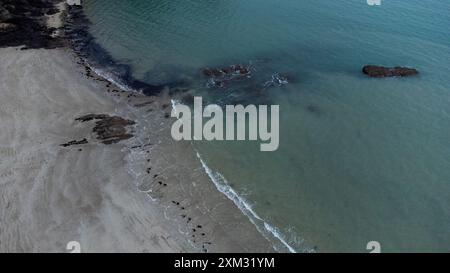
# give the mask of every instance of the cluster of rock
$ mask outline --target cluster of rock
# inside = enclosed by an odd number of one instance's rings
[[[394,68],[372,65],[365,65],[362,70],[364,74],[369,75],[367,76],[376,78],[395,77],[403,77],[416,75],[419,73],[418,70],[412,68],[404,67],[392,67]]]
[[[229,75],[235,75],[246,76],[250,75],[251,72],[249,68],[242,65],[231,65],[231,66],[223,68],[207,68],[203,69],[203,74],[206,76],[223,77]]]
[[[203,75],[210,78],[209,87],[217,87],[221,88],[225,87],[228,82],[239,79],[251,77],[251,72],[250,67],[246,67],[242,65],[232,65],[227,67],[221,68],[206,68],[202,70]]]
[[[62,0],[0,0],[0,47],[5,47],[24,46],[24,49],[31,48],[55,48],[64,46],[64,40],[54,36],[55,28],[48,27],[46,23],[46,16],[59,12],[55,5]]]
[[[116,143],[133,137],[133,134],[128,132],[127,127],[135,124],[135,122],[118,116],[112,116],[101,114],[90,114],[76,119],[77,121],[84,122],[95,120],[95,125],[93,131],[96,135],[97,139],[101,141],[102,143],[107,145]]]
[[[208,103],[214,103],[220,105],[225,105],[230,104],[235,105],[239,104],[244,105],[255,104],[268,105],[273,103],[267,91],[272,88],[281,87],[290,83],[294,79],[286,74],[276,73],[270,65],[270,59],[255,59],[249,60],[247,64],[240,63],[231,65],[210,66],[199,70],[201,76],[207,78],[205,84],[207,88],[214,90],[220,89],[221,92],[211,92],[211,96],[208,96]],[[189,104],[193,103],[192,95],[188,93],[182,97],[183,103]]]

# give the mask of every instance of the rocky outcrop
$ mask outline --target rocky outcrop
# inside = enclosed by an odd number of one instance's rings
[[[134,135],[127,133],[127,126],[133,125],[136,123],[130,120],[124,119],[120,117],[108,117],[100,120],[96,122],[96,125],[93,130],[97,134],[97,138],[102,141],[103,144],[110,144],[117,143],[123,140],[129,139]]]
[[[246,67],[238,64],[239,65],[232,65],[227,67],[219,68],[205,68],[202,70],[202,74],[210,79],[208,85],[210,87],[215,87],[222,88],[226,87],[226,85],[232,81],[237,80],[244,78],[251,78],[251,73],[250,66]]]
[[[5,47],[24,46],[24,49],[31,48],[53,48],[62,47],[64,43],[63,39],[54,36],[55,28],[47,27],[46,16],[59,12],[55,5],[61,0],[0,0],[0,47]]]
[[[404,67],[392,67],[394,68],[380,66],[372,65],[367,65],[363,67],[363,68],[362,72],[370,77],[378,78],[393,77],[403,77],[416,75],[419,73],[416,69]]]
[[[242,65],[233,65],[228,67],[222,68],[206,68],[202,71],[205,76],[212,77],[212,76],[217,77],[223,77],[229,75],[233,75],[248,76],[252,73],[251,72],[249,68]]]
[[[77,121],[81,122],[85,122],[95,120],[99,120],[104,119],[109,117],[108,115],[104,114],[90,114],[74,119]]]
[[[75,140],[68,142],[64,144],[59,145],[63,147],[68,147],[76,145],[79,145],[88,144],[88,140],[85,138],[79,141]]]
[[[121,117],[116,116],[112,116],[101,114],[89,114],[76,119],[77,121],[84,122],[95,120],[95,126],[92,131],[95,133],[98,140],[107,145],[116,143],[133,137],[133,135],[127,131],[127,126],[135,125],[135,122],[131,120],[125,119]]]

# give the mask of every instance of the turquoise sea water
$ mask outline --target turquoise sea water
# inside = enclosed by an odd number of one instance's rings
[[[284,241],[297,251],[314,249],[320,252],[337,251],[367,252],[366,245],[369,241],[379,241],[384,252],[450,251],[450,2],[439,0],[382,0],[382,6],[368,6],[365,0],[202,0],[87,0],[84,8],[92,23],[91,30],[96,39],[119,62],[131,65],[135,77],[151,84],[184,79],[190,82],[193,94],[202,94],[208,101],[224,103],[239,101],[249,103],[269,102],[280,105],[280,149],[266,154],[259,151],[259,142],[214,142],[194,143],[200,155],[211,170],[218,172],[250,204],[257,215],[277,230]],[[225,66],[238,63],[252,64],[254,77],[247,84],[239,84],[223,89],[208,89],[200,71],[204,67]],[[366,64],[411,66],[420,70],[420,76],[411,78],[370,79],[361,74],[361,67]],[[261,90],[261,86],[276,73],[287,74],[292,82],[285,86]],[[264,230],[264,221],[255,222]]]

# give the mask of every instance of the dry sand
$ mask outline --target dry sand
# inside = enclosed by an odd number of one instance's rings
[[[0,252],[64,252],[68,241],[80,241],[83,251],[130,251],[175,252],[192,250],[188,243],[176,233],[172,234],[158,219],[161,215],[160,211],[148,203],[146,199],[135,190],[132,180],[123,167],[124,163],[120,145],[106,145],[93,143],[77,147],[62,148],[58,145],[76,139],[88,138],[91,143],[90,126],[74,122],[75,117],[91,113],[113,114],[117,106],[115,102],[98,91],[101,85],[86,78],[69,53],[64,50],[35,50],[19,51],[9,48],[0,50],[0,115],[1,119],[0,142]]]

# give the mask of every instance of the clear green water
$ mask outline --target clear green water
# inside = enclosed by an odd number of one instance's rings
[[[258,143],[244,142],[218,142],[196,143],[197,149],[208,166],[223,175],[231,186],[252,205],[252,209],[270,225],[277,228],[285,241],[298,252],[314,248],[318,251],[349,251],[366,252],[367,241],[379,241],[385,252],[450,251],[450,2],[439,0],[383,0],[381,6],[369,7],[365,0],[203,0],[87,0],[84,8],[93,23],[91,29],[100,44],[112,54],[117,61],[131,65],[135,77],[153,83],[183,78],[190,79],[196,92],[214,101],[228,102],[230,97],[256,103],[266,100],[280,105],[280,149],[272,153],[260,153]],[[252,101],[239,86],[229,90],[208,90],[199,72],[202,67],[247,63],[251,61],[258,63],[252,87],[257,88],[274,73],[286,73],[296,80],[286,86],[266,90]],[[359,72],[364,64],[400,65],[418,68],[422,72],[419,77],[403,79],[368,79]]]

